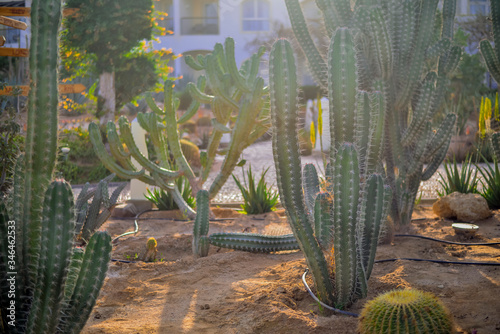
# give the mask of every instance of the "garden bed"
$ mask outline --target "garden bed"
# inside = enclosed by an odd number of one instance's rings
[[[175,220],[149,219],[139,221],[139,232],[135,235],[123,237],[114,244],[112,258],[134,261],[135,254],[142,254],[148,237],[156,237],[158,244],[158,262],[112,263],[103,289],[83,333],[310,333],[356,333],[357,319],[333,314],[320,315],[321,311],[302,285],[301,277],[306,267],[304,257],[298,251],[275,254],[256,254],[211,247],[207,258],[193,258],[191,247],[191,236],[193,223]],[[369,282],[369,298],[357,302],[349,311],[359,313],[364,303],[381,293],[396,288],[416,288],[435,293],[450,310],[459,333],[500,333],[500,267],[492,266],[451,265],[425,262],[399,261],[376,264]],[[453,261],[483,261],[500,263],[500,246],[454,246],[415,238],[396,238],[392,244],[379,245],[376,259],[399,258],[420,258]],[[218,218],[235,218],[225,221],[210,222],[210,233],[223,231],[234,232],[256,232],[272,234],[288,233],[289,229],[282,211],[250,217],[228,209],[214,209]],[[436,219],[430,208],[424,207],[414,211],[412,230],[416,234],[452,241],[461,241],[452,230],[450,221]],[[480,227],[477,237],[467,242],[494,242],[499,240],[500,234],[499,214],[477,223]],[[103,226],[114,236],[133,229],[133,220],[110,220]],[[157,219],[162,213],[152,212],[140,217]]]

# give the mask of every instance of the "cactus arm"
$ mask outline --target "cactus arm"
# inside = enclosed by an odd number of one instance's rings
[[[178,123],[178,124],[182,124],[191,119],[198,110],[200,106],[200,102],[198,100],[194,99],[193,100],[189,106],[187,111],[179,118]],[[196,89],[197,87],[197,91],[202,92],[205,90],[206,86],[206,77],[202,75],[198,79]]]
[[[334,198],[333,221],[333,231],[334,249],[343,251],[335,251],[335,275],[336,305],[342,308],[350,304],[352,300],[357,280],[357,253],[356,226],[360,187],[360,176],[358,154],[353,144],[349,143],[344,143],[339,148],[336,155],[335,162],[333,162],[334,174]]]
[[[237,67],[235,59],[235,53],[234,55],[235,48],[234,39],[230,38],[226,38],[225,43],[225,53],[226,53],[225,57],[227,64],[227,68],[235,84],[238,89],[244,92],[250,92],[250,88],[247,85],[246,79],[241,75]]]
[[[236,166],[238,162],[242,152],[245,147],[245,143],[253,128],[253,124],[262,107],[263,102],[262,97],[262,92],[264,85],[264,81],[262,78],[258,78],[255,82],[255,86],[253,88],[253,95],[251,101],[244,102],[241,108],[233,131],[228,153],[227,153],[220,171],[216,177],[209,190],[210,198],[214,198],[223,185],[227,180]]]
[[[154,113],[161,116],[164,114],[162,109],[158,107],[153,98],[151,94],[151,93],[148,92],[145,97],[145,100],[147,104],[153,112]]]
[[[303,185],[305,200],[309,213],[311,214],[314,212],[316,195],[320,192],[319,181],[318,175],[316,169],[313,164],[308,163],[304,166],[303,173]]]
[[[429,138],[432,132],[431,125],[428,121],[425,127],[425,130],[421,132],[419,139],[416,143],[410,158],[410,162],[407,168],[407,175],[410,176],[414,175],[416,173],[420,173],[422,169],[423,164],[425,157],[425,153],[426,147],[429,141]]]
[[[427,146],[426,153],[427,156],[432,156],[438,151],[440,147],[444,145],[449,146],[445,144],[451,140],[451,135],[455,127],[456,119],[456,114],[450,113],[446,115],[446,116],[439,128],[434,135]]]
[[[369,93],[370,97],[370,117],[369,134],[366,152],[366,156],[359,155],[365,159],[364,163],[364,167],[362,170],[366,174],[375,172],[379,165],[383,154],[384,140],[384,128],[386,113],[386,107],[387,109],[385,98],[381,92]]]
[[[113,192],[110,197],[110,203],[111,205],[115,205],[117,202],[118,198],[123,190],[126,186],[128,184],[124,183],[123,184],[117,187]]]
[[[209,95],[202,92],[196,85],[192,83],[188,83],[187,88],[191,96],[200,103],[209,104],[213,102],[214,96]]]
[[[456,8],[456,0],[445,0],[443,4],[442,15],[443,20],[441,36],[449,39],[453,41],[454,31],[455,18]]]
[[[424,64],[425,52],[428,44],[432,39],[436,8],[437,8],[438,0],[430,0],[422,2],[420,11],[418,15],[418,28],[411,54],[411,59],[407,67],[406,79],[402,82],[403,86],[398,93],[396,104],[396,109],[401,109],[408,103],[414,91],[421,73]]]
[[[391,191],[389,187],[384,186],[384,182],[380,174],[373,174],[368,177],[365,187],[365,193],[360,206],[360,210],[358,238],[361,238],[361,258],[363,267],[365,268],[366,278],[368,280],[371,274],[374,262],[381,226],[383,226],[387,217],[388,209],[391,195]],[[367,295],[365,290],[363,295]]]
[[[296,131],[297,127],[297,83],[295,61],[290,43],[285,40],[278,40],[273,46],[269,57],[270,77],[271,109],[271,115],[273,126],[273,153],[277,174],[277,178],[281,202],[286,211],[289,223],[302,251],[306,258],[306,262],[313,275],[319,298],[324,301],[331,304],[333,300],[333,287],[330,281],[330,277],[326,260],[317,241],[314,237],[312,227],[308,218],[302,191],[300,156]]]
[[[191,55],[187,55],[185,58],[185,61],[188,66],[197,71],[200,71],[205,69],[205,66],[200,61],[196,61]]]
[[[316,82],[325,89],[328,88],[326,72],[327,68],[326,63],[317,48],[310,34],[298,0],[287,0],[285,1],[292,26],[293,31],[307,59],[307,63]],[[325,22],[332,22],[329,20],[325,20]]]
[[[445,56],[441,56],[440,59],[438,66],[438,72],[439,76],[444,76],[451,73],[455,70],[459,63],[462,55],[462,50],[461,48],[457,46],[453,46]]]
[[[69,300],[73,294],[81,267],[84,254],[84,249],[80,247],[75,247],[68,267],[68,274],[64,288],[64,299]]]
[[[61,322],[62,328],[61,332],[66,333],[77,334],[82,330],[99,295],[100,290],[104,282],[111,257],[111,238],[107,232],[98,231],[91,237],[89,242],[86,247],[81,266],[72,295],[62,313],[63,317]]]
[[[111,154],[113,157],[125,170],[134,171],[137,169],[133,164],[130,159],[130,153],[125,151],[119,138],[116,128],[115,124],[111,122],[108,122],[107,126],[107,136]]]
[[[442,38],[433,45],[431,46],[427,49],[425,54],[426,60],[429,60],[441,55],[446,51],[450,49],[451,44],[451,40],[448,38]]]
[[[493,149],[494,156],[497,161],[500,161],[500,134],[498,131],[490,136],[491,144],[491,146]]]
[[[448,151],[449,146],[451,139],[452,138],[448,138],[444,143],[432,157],[426,168],[424,170],[421,179],[422,181],[426,181],[431,178],[445,158]]]
[[[192,249],[195,256],[203,257],[207,256],[208,252],[208,246],[205,246],[205,243],[200,244],[200,238],[206,237],[209,231],[209,193],[205,190],[200,190],[196,197],[197,209],[193,232]]]
[[[419,96],[415,107],[412,114],[412,119],[404,134],[402,136],[402,142],[401,140],[403,146],[413,145],[418,135],[421,133],[422,129],[429,119],[431,111],[432,104],[432,100],[435,90],[434,85],[434,81],[426,80],[421,87]]]
[[[54,181],[46,191],[45,196],[41,229],[40,251],[37,279],[26,330],[29,333],[55,333],[59,318],[53,314],[58,314],[64,295],[64,284],[66,280],[68,266],[73,250],[73,240],[75,227],[72,189],[69,184],[63,181]]]
[[[100,181],[97,187],[95,194],[91,203],[88,209],[87,218],[83,226],[82,235],[82,240],[88,241],[90,235],[95,229],[95,227],[90,225],[96,221],[101,209],[101,203],[103,199],[103,187],[107,186],[104,181]]]
[[[333,5],[330,1],[326,0],[315,0],[318,7],[323,13],[323,17],[325,26],[327,30],[329,36],[332,36],[338,26],[346,26],[340,23],[341,19],[338,16],[338,14]]]
[[[137,171],[129,170],[125,169],[119,165],[108,155],[104,146],[102,143],[102,138],[97,125],[93,123],[89,123],[89,137],[94,147],[96,154],[101,161],[107,169],[111,171],[120,177],[127,179],[137,178],[145,175],[145,170]]]
[[[386,18],[382,14],[380,7],[374,7],[370,12],[368,24],[369,24],[370,35],[372,39],[372,45],[374,49],[375,58],[377,62],[376,66],[377,68],[378,76],[384,79],[388,79],[392,73],[393,60],[392,59],[393,54],[392,45],[387,26],[385,23]]]
[[[151,172],[155,172],[165,177],[173,179],[181,175],[181,172],[177,171],[172,171],[159,166],[155,164],[145,157],[141,151],[137,147],[133,138],[130,125],[125,117],[121,116],[119,122],[120,132],[124,142],[127,146],[131,154],[138,163],[145,168]]]
[[[357,76],[357,67],[354,48],[354,43],[350,31],[345,28],[339,28],[332,39],[328,53],[328,62],[329,66],[328,71],[329,95],[330,104],[329,102],[330,118],[330,130],[332,141],[335,143],[333,147],[335,148],[344,142],[355,142],[354,134],[356,114]]]
[[[485,62],[487,66],[488,70],[495,80],[495,81],[500,82],[500,63],[496,55],[494,50],[489,41],[484,40],[479,43],[481,53]]]
[[[250,233],[214,233],[209,236],[210,244],[214,246],[244,251],[267,253],[291,250],[298,250],[299,248],[298,244],[293,234],[290,234],[278,236],[273,236]]]
[[[332,225],[333,221],[331,218],[330,208],[332,208],[333,200],[330,194],[326,192],[322,192],[317,194],[314,202],[314,206],[313,215],[314,213],[315,234],[316,238],[321,246],[323,250],[331,251],[333,245],[331,241],[331,232],[333,227]]]
[[[181,148],[176,116],[176,111],[171,104],[173,96],[173,80],[166,80],[164,87],[165,105],[166,117],[165,119],[167,128],[166,130],[168,134],[167,139],[169,147],[174,157],[176,164],[181,172],[182,171],[189,181],[189,182],[195,195],[199,189],[199,186],[193,171],[191,168],[184,155]]]

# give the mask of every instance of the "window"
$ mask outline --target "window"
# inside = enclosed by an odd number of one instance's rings
[[[488,14],[489,10],[487,0],[469,0],[469,13],[473,15],[484,15]]]
[[[267,31],[270,29],[269,16],[269,2],[262,0],[248,0],[243,3],[243,31]]]

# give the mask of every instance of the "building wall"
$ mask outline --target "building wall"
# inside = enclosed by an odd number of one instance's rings
[[[159,37],[160,43],[154,46],[158,48],[171,48],[175,54],[187,54],[190,52],[211,51],[216,43],[224,43],[225,37],[232,37],[235,41],[235,54],[237,63],[240,64],[245,60],[251,56],[251,52],[247,48],[247,44],[259,36],[273,36],[274,32],[272,30],[275,23],[279,22],[287,26],[290,26],[284,1],[266,0],[269,6],[270,30],[262,32],[251,32],[243,31],[243,20],[242,5],[245,0],[220,0],[216,1],[212,0],[194,1],[172,0],[159,0],[166,3],[172,1],[174,15],[168,15],[173,21],[174,34],[166,36]],[[204,3],[216,2],[218,4],[219,26],[218,34],[208,35],[193,35],[181,34],[181,21],[182,17],[203,17],[204,13]],[[179,76],[190,70],[185,66],[183,57],[175,59],[174,70],[174,74]],[[161,4],[163,8],[166,6]]]

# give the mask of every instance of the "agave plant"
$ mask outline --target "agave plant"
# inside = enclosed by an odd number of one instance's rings
[[[241,206],[243,210],[246,214],[258,214],[270,212],[275,208],[278,202],[279,194],[271,189],[267,184],[265,180],[265,176],[269,169],[269,167],[262,172],[257,185],[255,183],[255,178],[250,165],[247,174],[247,180],[244,176],[244,185],[233,173],[233,179],[243,195],[244,202]]]
[[[479,180],[477,179],[477,175],[479,168],[472,163],[472,155],[467,155],[466,159],[463,162],[460,171],[454,156],[452,165],[451,167],[449,161],[445,161],[444,165],[445,171],[445,176],[439,173],[441,179],[438,181],[442,187],[442,191],[436,190],[440,198],[454,192],[458,192],[466,194],[469,193],[478,193],[478,186]]]

